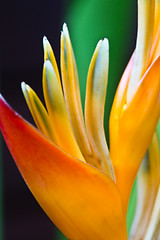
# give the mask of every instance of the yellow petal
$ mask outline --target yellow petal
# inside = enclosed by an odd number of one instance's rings
[[[72,130],[69,120],[63,95],[61,87],[54,70],[52,65],[48,59],[44,64],[43,73],[43,86],[44,96],[49,115],[55,127],[56,132],[60,140],[60,145],[64,150],[80,160],[85,161],[81,152],[77,144],[74,136]]]
[[[110,150],[112,156],[112,149],[114,152],[114,159],[118,159],[118,147],[117,149],[119,138],[119,119],[120,119],[123,108],[126,102],[126,96],[128,84],[130,77],[134,61],[134,55],[136,54],[133,54],[123,74],[116,92],[112,106],[110,115],[109,124],[109,134],[111,147]]]
[[[61,34],[61,67],[62,81],[65,99],[68,113],[69,117],[75,137],[81,151],[84,157],[87,162],[95,166],[95,162],[93,158],[85,128],[81,102],[79,84],[77,69],[75,60],[68,31],[66,24],[64,24],[63,27],[63,31]]]
[[[54,53],[50,44],[47,38],[45,36],[43,39],[44,56],[44,63],[47,59],[48,60],[51,62],[55,72],[57,78],[60,84],[61,84],[59,72],[56,60],[54,54]]]
[[[23,82],[21,86],[22,88],[23,93],[28,106],[35,122],[40,131],[46,136],[48,137],[58,145],[59,145],[59,140],[53,125],[48,115],[48,114],[43,105],[39,99],[36,94],[28,85]]]
[[[105,102],[108,77],[109,52],[108,40],[104,38],[103,42],[102,40],[98,43],[92,58],[91,63],[89,69],[87,80],[86,96],[85,105],[85,120],[87,132],[90,144],[95,158],[103,171],[108,174],[111,178],[115,180],[114,172],[111,160],[109,156],[108,146],[107,145],[105,136],[103,123],[104,119],[104,108]]]
[[[149,146],[150,140],[152,137],[159,119],[160,113],[160,57],[158,57],[150,67],[147,72],[143,78],[140,82],[136,93],[130,101],[129,103],[124,105],[119,115],[111,115],[110,122],[110,136],[111,134],[110,143],[110,154],[116,174],[116,178],[117,184],[121,193],[122,200],[124,204],[124,208],[127,208],[130,192],[136,175],[141,162],[146,151]],[[114,123],[117,130],[112,132],[112,128],[114,128]],[[114,139],[114,134],[116,134]]]
[[[129,101],[135,92],[137,88],[137,85],[147,68],[149,63],[151,47],[154,23],[154,22],[155,0],[138,0],[138,29],[136,47],[135,54],[135,58],[131,76],[130,79],[128,88],[127,93],[127,102],[130,102]]]

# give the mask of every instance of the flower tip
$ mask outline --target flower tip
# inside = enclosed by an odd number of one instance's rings
[[[62,31],[65,36],[69,36],[68,28],[66,23],[64,23],[62,29]]]
[[[98,42],[95,50],[95,54],[97,52],[99,54],[103,53],[103,56],[105,52],[105,56],[107,54],[108,56],[109,48],[109,42],[107,38],[105,38],[102,40],[102,39],[98,41],[100,42]]]
[[[109,42],[107,38],[104,38],[103,42],[103,46],[107,49],[105,50],[109,50]]]
[[[29,85],[28,85],[24,82],[21,83],[21,88],[23,92],[23,93],[27,91],[29,91],[30,88]]]
[[[25,82],[21,82],[21,89],[23,90],[25,87],[26,86]]]
[[[21,88],[23,93],[26,99],[27,97],[28,99],[28,95],[31,89],[29,86],[30,85],[28,85],[24,82],[21,83]]]
[[[0,110],[4,110],[3,109],[4,106],[8,108],[12,108],[10,106],[0,92]],[[0,120],[1,120],[1,119],[0,118]]]
[[[44,36],[43,39],[43,48],[45,49],[47,45],[48,43],[49,45],[49,42],[46,36]]]
[[[4,103],[7,105],[7,103],[5,99],[4,98],[0,92],[0,105]]]
[[[62,41],[64,34],[62,29],[60,37],[61,41]]]
[[[48,76],[54,76],[55,74],[55,72],[51,62],[49,61],[51,60],[47,60],[44,62],[44,66],[43,70],[44,68],[44,73]]]
[[[99,48],[101,45],[103,40],[101,39],[100,39],[97,44],[96,48]]]
[[[62,27],[62,31],[64,31],[68,29],[67,27],[67,23],[66,25],[65,21]]]
[[[1,93],[0,94],[0,109],[1,111],[1,107],[5,106],[9,108],[12,108],[10,106]]]
[[[45,36],[43,36],[43,40],[44,42],[47,41],[47,37]]]
[[[44,63],[44,68],[48,69],[53,68],[52,64],[51,64],[50,60],[46,59],[46,61]]]

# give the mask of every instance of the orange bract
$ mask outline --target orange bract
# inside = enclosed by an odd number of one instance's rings
[[[114,100],[110,117],[110,154],[114,167],[116,175],[117,184],[121,194],[123,200],[124,208],[127,207],[132,186],[139,167],[143,157],[149,145],[151,139],[156,127],[159,118],[160,112],[160,57],[155,60],[155,61],[150,67],[139,84],[137,91],[131,100],[127,105],[125,98],[126,89],[128,78],[123,77]],[[123,98],[120,98],[122,83],[124,80],[124,83],[122,91],[124,91]],[[130,64],[127,70],[129,76],[129,70]]]
[[[113,181],[103,173],[95,168],[78,160],[67,154],[61,149],[56,146],[41,134],[32,126],[25,121],[10,108],[6,103],[2,97],[0,100],[0,125],[3,135],[15,161],[22,175],[33,194],[41,206],[51,219],[68,238],[73,239],[118,239],[127,239],[125,224],[125,217],[124,219],[119,193]]]

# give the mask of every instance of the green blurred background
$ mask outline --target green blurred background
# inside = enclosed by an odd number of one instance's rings
[[[109,38],[110,51],[109,55],[110,59],[109,66],[109,80],[107,94],[105,117],[104,121],[105,125],[107,141],[109,142],[108,135],[108,122],[110,109],[117,86],[126,65],[135,47],[137,19],[137,0],[69,0],[64,0],[58,1],[54,0],[38,1],[23,1],[17,0],[13,2],[8,0],[3,3],[1,18],[1,27],[2,33],[0,54],[2,82],[2,93],[16,110],[31,122],[33,122],[21,93],[20,86],[20,82],[25,81],[34,88],[42,100],[41,77],[43,60],[42,39],[43,35],[47,36],[52,45],[59,64],[59,44],[60,32],[63,22],[67,23],[69,30],[78,68],[83,105],[84,104],[87,73],[90,61],[96,45],[99,40],[105,37]],[[2,179],[2,160],[0,163],[0,191],[2,194],[0,202],[1,206],[0,211],[0,239],[6,240],[15,239],[31,239],[48,239],[66,239],[56,228],[52,229],[52,224],[45,215],[31,195],[17,170],[4,143],[3,152],[3,182]],[[128,217],[128,228],[130,227],[135,206],[135,200],[136,192],[134,190]],[[3,219],[5,224],[2,224],[2,196],[4,200],[3,204],[4,214]],[[2,181],[4,186],[2,192]],[[1,235],[4,229],[4,236]]]

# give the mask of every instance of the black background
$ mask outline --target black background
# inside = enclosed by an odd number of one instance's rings
[[[29,84],[37,93],[42,100],[42,89],[41,84],[43,61],[43,52],[42,39],[45,34],[53,47],[57,59],[59,64],[59,45],[60,33],[64,19],[64,1],[54,0],[37,1],[31,0],[25,1],[17,0],[13,1],[9,0],[5,0],[1,5],[0,12],[0,70],[1,90],[2,94],[14,109],[22,115],[26,119],[33,123],[33,122],[21,91],[20,83],[23,81]],[[56,239],[56,233],[55,228],[49,219],[41,209],[32,195],[26,186],[14,163],[4,142],[3,143],[3,217],[4,221],[3,225],[4,233],[4,240],[20,240],[18,239],[25,240],[44,240]]]

